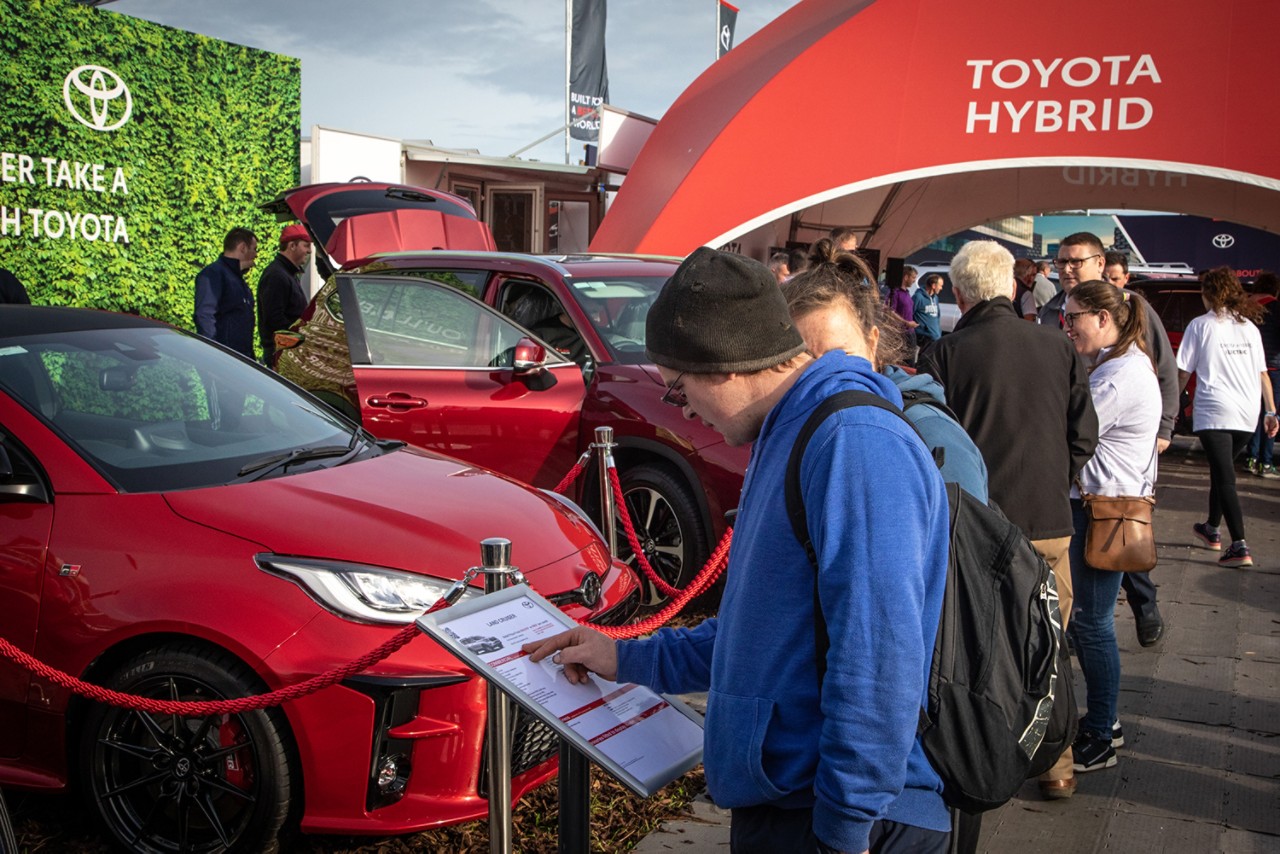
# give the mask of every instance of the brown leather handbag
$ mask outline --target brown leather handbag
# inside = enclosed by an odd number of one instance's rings
[[[1097,570],[1128,572],[1147,572],[1156,566],[1157,558],[1152,523],[1152,514],[1155,503],[1155,496],[1104,496],[1084,493],[1081,489],[1081,496],[1087,517],[1084,553],[1086,564]]]

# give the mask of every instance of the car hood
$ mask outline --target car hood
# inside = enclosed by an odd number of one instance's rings
[[[176,513],[194,522],[258,543],[263,550],[278,554],[349,561],[421,572],[443,578],[456,578],[479,561],[481,539],[500,536],[512,540],[512,563],[527,572],[579,553],[592,571],[603,572],[609,567],[608,552],[591,526],[547,495],[502,476],[443,456],[405,449],[375,458],[332,468],[235,485],[168,493],[164,496]]]

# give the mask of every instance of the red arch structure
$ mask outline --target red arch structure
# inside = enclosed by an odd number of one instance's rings
[[[708,69],[675,101],[642,150],[591,245],[593,250],[683,255],[700,245],[781,245],[788,239],[812,240],[834,225],[853,225],[863,233],[862,245],[902,256],[938,237],[998,217],[1047,210],[1106,207],[1195,213],[1280,232],[1280,81],[1270,44],[1280,29],[1280,3],[1269,0],[1080,0],[1064,5],[1005,0],[963,5],[950,0],[803,0]]]

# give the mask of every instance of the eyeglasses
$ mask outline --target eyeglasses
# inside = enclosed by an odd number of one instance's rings
[[[680,383],[686,372],[681,372],[667,387],[665,392],[661,399],[661,403],[677,407],[682,408],[688,405],[688,399]]]
[[[1084,310],[1086,311],[1072,312],[1067,312],[1063,314],[1063,317],[1065,328],[1073,328],[1078,318],[1083,315],[1094,314],[1099,313],[1099,310]]]
[[[1077,268],[1081,267],[1084,263],[1093,259],[1104,257],[1100,254],[1096,254],[1077,259],[1073,258],[1057,258],[1053,260],[1054,266],[1061,270],[1068,267]]]

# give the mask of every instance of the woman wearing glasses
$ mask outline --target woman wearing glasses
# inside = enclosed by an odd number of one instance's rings
[[[1207,455],[1210,471],[1210,498],[1207,522],[1194,524],[1193,532],[1209,550],[1222,550],[1222,540],[1218,526],[1225,515],[1231,542],[1219,559],[1219,565],[1247,567],[1254,564],[1245,539],[1243,518],[1235,486],[1233,462],[1247,444],[1256,424],[1260,395],[1264,405],[1264,429],[1270,437],[1277,433],[1276,403],[1267,374],[1261,337],[1255,324],[1263,315],[1262,306],[1247,297],[1234,273],[1226,266],[1205,272],[1201,280],[1202,301],[1208,311],[1187,324],[1177,357],[1180,388],[1193,373],[1197,379],[1193,411],[1193,428]]]
[[[1099,424],[1098,444],[1091,460],[1084,466],[1071,490],[1073,525],[1070,553],[1074,603],[1071,632],[1087,688],[1087,708],[1073,750],[1075,772],[1087,772],[1116,765],[1112,728],[1117,721],[1120,663],[1115,634],[1114,611],[1123,572],[1096,570],[1084,560],[1084,536],[1087,522],[1080,491],[1107,496],[1148,496],[1154,493],[1157,463],[1156,440],[1162,413],[1162,400],[1153,358],[1147,351],[1145,300],[1101,280],[1076,285],[1065,302],[1064,323],[1067,335],[1088,366],[1090,391]]]

